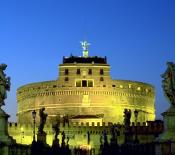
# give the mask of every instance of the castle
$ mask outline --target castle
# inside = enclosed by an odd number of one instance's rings
[[[39,109],[45,107],[45,110],[48,115],[45,130],[48,136],[47,141],[51,146],[52,138],[53,140],[52,124],[59,122],[63,122],[62,130],[66,130],[66,133],[74,145],[80,145],[86,142],[86,133],[90,130],[93,134],[97,134],[98,138],[94,138],[94,145],[99,145],[99,135],[105,130],[110,132],[109,125],[114,123],[123,124],[123,113],[125,109],[130,109],[131,113],[131,122],[135,122],[135,118],[134,111],[137,110],[139,114],[138,115],[137,122],[147,125],[143,123],[149,121],[154,121],[155,117],[155,90],[153,86],[149,84],[141,82],[126,80],[113,80],[110,75],[110,66],[107,62],[107,58],[96,56],[90,57],[88,51],[88,42],[82,42],[83,52],[83,56],[77,56],[63,57],[63,63],[59,65],[59,75],[57,80],[33,83],[22,86],[17,90],[17,96],[18,110],[17,114],[18,122],[16,125],[16,129],[21,129],[15,132],[15,125],[9,125],[9,133],[15,137],[21,143],[30,144],[32,140],[33,132],[33,125],[32,112],[35,110],[37,114],[36,117],[36,127],[39,123]],[[22,138],[17,138],[20,134],[14,134],[19,131],[21,136],[22,133]],[[64,126],[66,122],[69,126]],[[23,136],[26,137],[24,142]],[[82,136],[81,138],[82,131],[84,131]],[[77,141],[76,136],[79,137]],[[76,138],[76,144],[74,142]]]

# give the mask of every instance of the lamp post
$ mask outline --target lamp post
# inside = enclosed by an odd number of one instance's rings
[[[139,111],[135,109],[134,111],[135,119],[136,128],[135,129],[135,138],[134,142],[137,143],[139,143],[137,129],[137,125],[138,113]]]
[[[35,121],[36,117],[36,111],[34,110],[32,111],[33,123],[33,141],[35,141],[35,129],[36,119]]]

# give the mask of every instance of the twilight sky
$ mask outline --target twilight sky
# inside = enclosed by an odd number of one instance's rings
[[[57,79],[58,73],[58,66],[62,61],[62,56],[78,55],[82,55],[82,50],[79,42],[84,39],[88,40],[91,44],[89,51],[90,56],[107,56],[108,62],[111,66],[111,75],[113,79],[117,79],[132,80],[150,83],[156,87],[156,111],[157,119],[161,119],[161,113],[167,109],[169,105],[163,94],[161,86],[161,79],[160,75],[165,71],[167,61],[175,61],[175,0],[24,0],[2,0],[0,3],[0,63],[6,63],[8,66],[6,74],[11,77],[11,90],[8,94],[8,98],[4,108],[10,116],[10,121],[16,121],[17,104],[16,99],[16,89],[21,86],[28,83],[51,80]]]

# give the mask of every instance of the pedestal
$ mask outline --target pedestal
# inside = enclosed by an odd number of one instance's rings
[[[159,136],[156,140],[157,141],[159,146],[156,147],[159,147],[159,151],[156,151],[163,155],[167,155],[171,154],[174,155],[175,153],[175,106],[171,106],[166,112],[162,113],[163,118],[164,122],[164,132],[160,135]]]
[[[8,135],[8,118],[11,117],[7,114],[0,108],[0,142],[2,142],[6,144],[10,144],[15,143],[15,141],[12,137]]]
[[[59,139],[54,139],[53,142],[52,147],[57,147],[55,148],[60,147],[59,143]]]
[[[48,135],[44,132],[40,133],[38,133],[37,136],[37,142],[41,143],[46,144],[46,135]]]
[[[157,140],[160,142],[166,142],[168,141],[175,142],[175,106],[171,106],[166,112],[162,113],[163,118],[164,122],[164,132],[159,136]]]

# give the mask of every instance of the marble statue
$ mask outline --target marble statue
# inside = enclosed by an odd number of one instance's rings
[[[41,108],[43,109],[40,109],[39,114],[40,118],[40,122],[38,130],[38,133],[42,133],[41,134],[45,132],[43,131],[45,123],[46,123],[47,115],[48,114],[44,113],[45,108]]]
[[[131,111],[132,110],[128,109],[130,110],[126,109],[124,111],[124,124],[126,129],[128,129],[130,125]]]
[[[103,139],[105,147],[107,144],[108,146],[108,139],[106,130],[104,130],[103,135]]]
[[[4,105],[4,101],[7,97],[6,91],[9,91],[10,89],[10,84],[11,86],[10,81],[10,77],[6,77],[6,73],[5,75],[4,70],[6,70],[7,65],[5,64],[0,64],[0,106]]]
[[[59,139],[58,138],[59,132],[60,132],[59,123],[57,123],[52,126],[52,127],[55,133],[55,140]]]
[[[10,135],[9,137],[8,128],[8,118],[11,117],[7,114],[6,113],[2,108],[1,110],[1,106],[5,105],[4,99],[5,100],[7,98],[7,94],[6,91],[10,91],[10,85],[11,85],[10,81],[10,77],[6,77],[6,74],[3,72],[6,70],[7,66],[6,64],[0,64],[0,143],[7,144],[9,144],[5,146],[10,146],[16,142]],[[2,154],[8,155],[9,153],[8,154],[9,148],[7,147],[8,149],[4,149],[4,153]]]
[[[70,139],[67,135],[67,140],[66,145],[68,145]]]
[[[65,141],[66,135],[65,137],[65,132],[64,131],[61,133],[62,137],[62,141],[61,145],[64,146],[65,146]]]
[[[169,147],[170,147],[172,151],[172,152],[170,153],[175,154],[175,131],[174,133],[175,129],[175,64],[172,62],[167,62],[167,67],[166,71],[160,76],[163,78],[162,82],[162,86],[164,93],[165,97],[167,98],[170,103],[170,107],[164,112],[162,113],[164,124],[164,130],[162,134],[161,133],[157,139],[156,137],[156,141],[160,142],[164,142],[168,143],[171,142]],[[161,147],[160,145],[159,147]]]
[[[175,107],[175,64],[172,62],[167,62],[167,68],[165,72],[166,73],[164,73],[160,76],[163,78],[162,82],[162,86],[163,88],[164,94],[167,98],[171,104],[172,105],[174,105]]]

